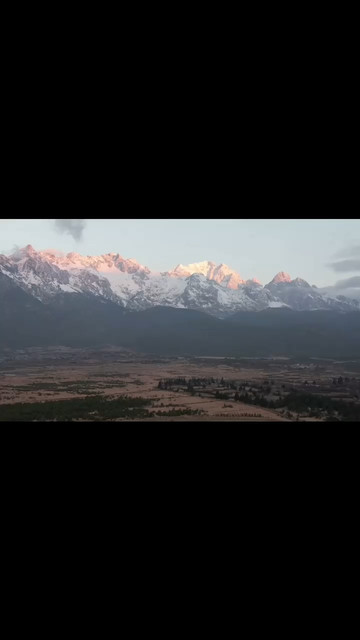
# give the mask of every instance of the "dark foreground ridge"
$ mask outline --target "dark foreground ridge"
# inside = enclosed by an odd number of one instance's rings
[[[163,355],[199,355],[269,357],[273,356],[308,357],[360,357],[360,313],[356,311],[348,313],[333,311],[293,311],[286,309],[272,309],[256,312],[240,312],[226,319],[220,319],[199,311],[166,307],[154,307],[144,311],[128,312],[115,303],[89,296],[65,295],[56,298],[56,304],[43,304],[35,298],[3,278],[0,284],[0,348],[18,348],[34,346],[63,346],[82,347],[110,344],[125,347],[139,352]]]

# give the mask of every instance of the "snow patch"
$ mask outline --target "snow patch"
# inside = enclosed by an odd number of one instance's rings
[[[60,289],[65,292],[76,292],[74,288],[70,285],[68,284],[60,284]]]
[[[268,304],[269,308],[276,308],[289,307],[285,303],[273,301],[270,301]]]

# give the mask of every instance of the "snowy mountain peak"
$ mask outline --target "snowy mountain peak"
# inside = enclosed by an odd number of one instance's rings
[[[162,273],[153,272],[133,259],[127,259],[114,252],[98,256],[86,256],[73,252],[67,254],[51,249],[37,252],[30,244],[9,256],[0,255],[0,281],[10,281],[45,304],[64,295],[77,295],[93,296],[133,311],[159,306],[201,310],[221,318],[239,311],[260,311],[264,309],[286,307],[298,310],[331,309],[342,311],[360,310],[360,304],[344,297],[335,297],[316,289],[300,278],[292,280],[288,274],[281,272],[264,288],[257,279],[244,281],[239,274],[223,263],[218,265],[210,260],[186,265],[179,264],[173,271]]]
[[[180,264],[173,270],[168,273],[168,275],[178,277],[187,277],[195,273],[199,273],[205,276],[217,265],[210,261],[202,261],[204,262],[192,263],[194,264],[184,265]]]
[[[296,286],[303,287],[311,288],[308,282],[298,277],[291,281],[292,284]]]
[[[276,284],[286,282],[290,283],[291,282],[291,278],[290,275],[284,272],[279,272],[273,279],[271,282],[271,284]]]
[[[240,275],[225,264],[221,263],[219,266],[215,262],[209,261],[201,261],[203,262],[194,263],[187,265],[180,264],[173,270],[164,274],[173,277],[186,278],[194,274],[200,274],[209,280],[213,280],[229,289],[238,289],[240,285],[245,284],[245,282]]]
[[[135,259],[125,259],[120,254],[115,252],[97,256],[85,256],[75,252],[71,252],[65,255],[60,252],[56,252],[52,250],[42,252],[38,252],[40,257],[57,266],[61,269],[71,270],[82,269],[91,270],[100,273],[116,273],[120,271],[124,273],[135,273],[137,272],[145,274],[150,273],[149,269],[140,264]]]
[[[30,244],[25,247],[20,249],[17,249],[13,254],[8,257],[11,259],[17,261],[19,261],[25,258],[32,257],[37,254],[37,253],[33,247]]]

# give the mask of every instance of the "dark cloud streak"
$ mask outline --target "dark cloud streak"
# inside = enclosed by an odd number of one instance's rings
[[[339,289],[356,288],[360,288],[360,276],[356,276],[338,281],[335,285],[335,288]]]
[[[67,233],[73,237],[77,241],[81,240],[83,232],[85,228],[86,224],[86,219],[55,219],[55,227],[62,233]]]
[[[360,271],[360,258],[358,259],[350,259],[332,263],[329,265],[334,271],[339,272],[343,272]]]
[[[338,259],[328,265],[331,268],[336,272],[349,272],[360,271],[360,244],[357,244],[346,247],[333,256]],[[346,258],[341,260],[340,258]]]
[[[334,254],[334,258],[358,258],[360,255],[360,245],[353,245],[351,246],[346,248],[340,251],[335,255]]]

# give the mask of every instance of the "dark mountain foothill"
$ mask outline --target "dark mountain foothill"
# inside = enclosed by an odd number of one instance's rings
[[[299,278],[293,279],[282,271],[265,287],[255,280],[245,281],[227,266],[208,262],[176,267],[174,271],[157,274],[133,260],[126,260],[116,253],[103,256],[59,255],[50,251],[38,252],[29,245],[10,256],[0,256],[0,348],[18,348],[29,346],[61,345],[78,347],[111,344],[147,353],[166,355],[199,355],[259,357],[360,357],[360,322],[359,301],[340,296],[334,298]]]

